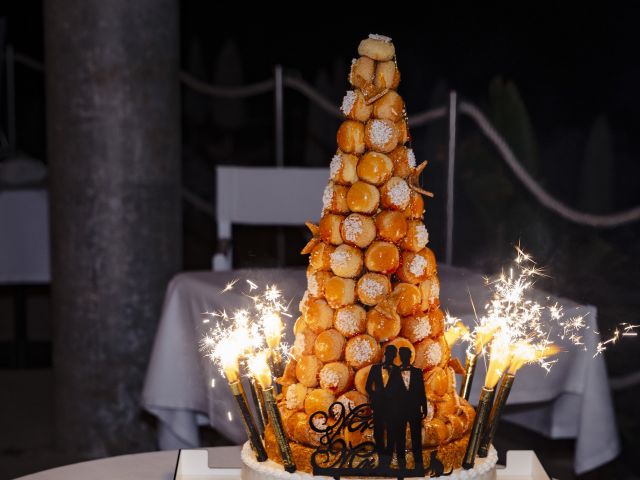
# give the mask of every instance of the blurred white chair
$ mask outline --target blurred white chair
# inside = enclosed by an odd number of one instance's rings
[[[321,202],[323,191],[329,180],[329,168],[262,167],[217,166],[216,170],[217,178],[217,200],[218,250],[213,259],[213,269],[217,271],[232,269],[232,224],[246,225],[301,226],[307,219],[315,222],[319,219],[322,207]],[[279,257],[283,254],[280,248]]]
[[[45,284],[50,282],[49,249],[49,238],[48,195],[45,189],[24,189],[22,190],[0,190],[0,284],[18,285],[23,284]]]
[[[32,343],[29,341],[27,324],[28,312],[28,298],[30,293],[50,283],[50,253],[48,192],[44,189],[31,188],[27,189],[0,190],[0,288],[12,292],[14,307],[14,332],[11,344],[11,365],[15,368],[23,368],[28,365]],[[9,320],[0,316],[1,321]]]

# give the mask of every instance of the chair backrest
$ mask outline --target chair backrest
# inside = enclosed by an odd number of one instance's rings
[[[306,220],[316,221],[320,216],[322,207],[321,200],[323,191],[328,182],[329,174],[328,168],[266,167],[217,166],[216,170],[217,180],[217,213],[219,252],[214,256],[214,270],[226,270],[231,268],[232,249],[231,244],[231,224],[284,226],[287,225],[303,225]]]
[[[0,190],[0,284],[21,284],[50,283],[50,256],[49,215],[48,192],[43,189],[26,189],[22,190]]]

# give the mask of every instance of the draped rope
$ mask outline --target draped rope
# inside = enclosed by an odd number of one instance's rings
[[[620,212],[599,215],[579,211],[558,200],[545,190],[527,171],[518,160],[508,144],[477,106],[462,100],[459,105],[460,112],[470,117],[495,147],[516,177],[543,206],[565,219],[575,223],[597,228],[614,228],[640,220],[640,205]],[[244,86],[219,86],[206,83],[183,71],[180,75],[180,80],[188,87],[201,94],[214,97],[243,98],[268,93],[275,88],[274,80],[270,79]],[[303,94],[328,114],[340,119],[344,118],[339,109],[316,89],[302,79],[285,75],[283,79],[283,85]],[[445,118],[448,114],[446,106],[420,112],[410,116],[409,127],[418,127],[438,119]],[[43,63],[19,53],[15,53],[16,62],[38,71],[44,71]],[[186,192],[185,199],[191,203],[195,203],[193,197]]]
[[[634,222],[640,219],[640,206],[614,214],[596,215],[578,211],[570,207],[553,197],[536,182],[517,159],[512,150],[481,111],[471,103],[462,101],[460,105],[460,111],[471,117],[485,135],[494,145],[518,179],[541,204],[566,219],[575,223],[601,228],[613,228],[628,223]]]
[[[180,80],[187,86],[197,92],[208,96],[230,98],[235,99],[248,97],[267,93],[273,90],[275,83],[273,79],[269,79],[249,85],[243,86],[219,86],[206,83],[198,79],[187,73],[182,71],[180,74]]]

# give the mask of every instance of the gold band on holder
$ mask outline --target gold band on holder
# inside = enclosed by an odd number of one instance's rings
[[[268,457],[260,435],[254,422],[249,409],[242,386],[239,380],[228,383],[242,418],[244,428],[251,445],[256,455],[257,460],[260,462],[266,461]]]
[[[289,443],[285,435],[281,417],[275,399],[273,385],[263,390],[265,402],[270,421],[272,425],[281,455],[283,460],[284,468],[287,472],[292,473],[296,471],[296,466],[293,460],[293,457]]]
[[[480,442],[480,438],[485,428],[494,397],[495,389],[490,389],[483,386],[480,396],[479,402],[476,411],[476,415],[463,461],[462,466],[465,469],[471,469],[474,465]]]
[[[465,373],[461,384],[459,396],[463,398],[468,401],[469,399],[471,389],[476,368],[478,355],[476,354],[468,354],[466,360]]]
[[[478,455],[480,458],[484,458],[488,456],[489,448],[497,429],[499,418],[511,390],[515,378],[515,374],[505,373],[503,377],[494,402],[491,411],[488,422],[482,435],[480,445],[478,451]]]

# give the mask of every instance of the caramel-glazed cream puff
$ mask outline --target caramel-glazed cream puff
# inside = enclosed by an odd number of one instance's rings
[[[393,175],[402,178],[406,178],[412,173],[416,166],[416,159],[413,150],[402,145],[400,145],[391,152],[390,151],[389,156],[394,165]]]
[[[285,397],[285,404],[287,409],[296,411],[303,410],[304,406],[304,401],[307,394],[308,388],[304,385],[300,383],[296,383],[287,387]]]
[[[319,233],[322,240],[333,245],[339,245],[343,243],[342,237],[340,233],[340,229],[344,216],[336,214],[325,214],[321,219],[319,223]]]
[[[294,358],[299,359],[305,355],[309,355],[313,354],[313,350],[315,342],[317,335],[310,329],[305,329],[295,334],[295,340],[291,352]]]
[[[348,215],[341,225],[341,234],[344,242],[361,248],[365,248],[376,238],[376,227],[372,218],[363,214],[353,213]]]
[[[391,288],[391,284],[388,277],[385,275],[376,273],[368,272],[361,277],[357,282],[356,287],[356,293],[359,301],[365,305],[372,306],[376,305],[382,301],[390,292]]]
[[[367,312],[367,333],[377,340],[379,342],[385,342],[394,339],[400,333],[401,327],[401,320],[397,317],[389,317],[374,309],[372,309]]]
[[[310,296],[316,298],[320,298],[324,296],[324,283],[333,275],[329,272],[325,271],[315,271],[310,266],[307,270],[307,289]]]
[[[342,307],[335,312],[333,327],[345,337],[350,338],[354,336],[365,332],[366,326],[366,311],[362,306],[355,304]]]
[[[361,251],[359,248],[344,244],[337,247],[331,255],[330,260],[331,269],[335,275],[346,278],[352,278],[358,276],[363,267],[363,256]]]
[[[444,331],[445,315],[440,308],[434,308],[428,311],[428,315],[431,327],[431,336],[436,337],[440,336]]]
[[[399,177],[391,177],[388,182],[384,184],[380,190],[381,196],[381,204],[386,208],[393,210],[403,211],[408,207],[411,195],[411,190],[407,182],[403,179]]]
[[[382,153],[370,151],[364,154],[360,159],[357,166],[357,174],[359,178],[374,185],[380,185],[384,183],[390,178],[393,171],[393,163],[389,157]]]
[[[318,242],[313,248],[310,255],[309,262],[310,267],[317,271],[326,271],[330,270],[330,255],[336,249],[333,246],[323,242]]]
[[[333,362],[340,360],[342,356],[346,342],[344,337],[335,329],[329,329],[318,334],[314,346],[314,353],[317,358],[324,363]]]
[[[304,403],[304,410],[307,415],[311,415],[316,412],[320,411],[324,412],[328,412],[331,405],[335,400],[333,393],[325,389],[319,388],[308,393]]]
[[[429,316],[425,314],[417,314],[403,318],[401,334],[414,344],[430,336],[432,332]]]
[[[406,235],[401,243],[402,248],[413,252],[417,252],[423,249],[427,245],[429,238],[428,232],[424,224],[419,220],[409,220],[407,224],[407,230]]]
[[[404,103],[400,95],[391,89],[383,96],[374,102],[373,107],[373,114],[375,118],[389,120],[392,122],[396,122],[402,117],[404,109]]]
[[[354,337],[348,340],[345,349],[345,359],[350,366],[357,369],[370,365],[379,361],[381,357],[381,351],[378,342],[372,337],[366,334],[362,334]]]
[[[387,61],[383,62],[379,62],[376,66],[373,83],[378,91],[383,91],[387,89],[395,90],[398,86],[400,81],[400,73],[394,61]]]
[[[361,41],[358,47],[358,53],[361,55],[366,56],[374,60],[382,62],[392,60],[395,55],[395,48],[392,42],[391,38],[382,35],[370,34],[369,37]]]
[[[388,120],[378,119],[371,119],[366,124],[364,135],[364,139],[366,147],[377,152],[386,153],[390,152],[397,146],[399,134],[395,123]]]
[[[353,86],[365,91],[373,82],[375,71],[375,61],[369,57],[363,56],[357,59],[353,59],[349,76],[349,81]]]
[[[371,364],[357,370],[354,377],[354,386],[358,392],[364,395],[368,395],[368,392],[366,390],[366,386],[367,378],[369,374],[371,369]],[[388,381],[388,375],[387,371],[383,369],[382,373],[384,382]]]
[[[330,165],[330,178],[334,183],[348,186],[354,184],[358,179],[356,169],[357,168],[358,158],[356,155],[339,152],[332,158]]]
[[[357,121],[351,120],[345,120],[340,126],[337,133],[337,143],[340,150],[346,153],[351,153],[360,154],[364,152],[365,148],[365,128],[363,124]]]
[[[351,411],[358,406],[364,404],[368,402],[368,399],[366,395],[364,395],[356,390],[349,390],[343,394],[338,397],[336,401],[341,403],[345,408],[347,412]]]
[[[429,277],[425,280],[420,283],[420,287],[422,298],[422,310],[426,310],[435,305],[439,305],[439,295],[440,289],[438,275],[434,275]]]
[[[323,364],[318,358],[313,355],[303,355],[298,361],[296,367],[296,375],[298,382],[307,387],[316,387],[318,384],[318,376]]]
[[[330,181],[324,190],[322,199],[323,203],[323,212],[341,213],[344,214],[349,212],[346,196],[347,196],[348,187],[336,184]]]
[[[396,129],[398,136],[398,144],[403,145],[411,140],[411,136],[408,127],[407,122],[405,118],[400,118],[395,124]]]
[[[367,104],[365,97],[360,90],[348,90],[345,95],[341,106],[341,110],[347,118],[365,123],[370,117],[375,106]]]
[[[408,251],[402,251],[402,263],[397,272],[398,277],[405,282],[417,284],[436,274],[436,263],[435,256],[429,248],[424,248],[416,253]]]
[[[414,285],[407,283],[397,283],[393,290],[393,295],[397,303],[397,313],[404,316],[415,314],[419,309],[421,304],[421,296],[419,288]]]
[[[330,328],[333,322],[334,310],[329,305],[327,301],[323,299],[310,299],[308,302],[304,313],[305,323],[309,329],[315,333],[319,333],[324,330]],[[325,289],[327,283],[332,279],[329,279],[325,284]]]
[[[344,362],[332,362],[324,365],[319,374],[319,382],[321,388],[329,391],[335,395],[339,395],[346,391],[350,387],[353,378],[351,370]]]
[[[405,217],[412,219],[422,219],[425,211],[424,206],[424,201],[421,194],[414,191],[411,191],[409,203],[404,211]]]
[[[441,397],[447,393],[449,384],[449,379],[445,370],[439,367],[436,367],[425,374],[424,381],[427,392],[435,397]]]
[[[445,366],[450,357],[450,353],[449,348],[442,335],[437,341],[428,337],[415,345],[416,355],[415,366],[422,369],[430,369],[439,366]]]
[[[381,241],[374,241],[367,249],[365,255],[365,266],[369,271],[387,274],[393,273],[398,269],[399,263],[399,253],[398,249],[393,243]]]
[[[380,193],[376,187],[363,181],[358,181],[350,187],[347,193],[347,203],[350,210],[357,213],[372,214],[377,210],[380,199]]]
[[[390,210],[382,210],[376,217],[375,223],[376,225],[378,236],[382,239],[394,243],[398,242],[406,236],[408,224],[404,214],[401,212]]]
[[[338,276],[334,276],[325,282],[325,299],[331,308],[339,308],[354,303],[355,299],[355,280],[348,278],[343,278]],[[333,320],[333,314],[332,316],[331,324]]]

